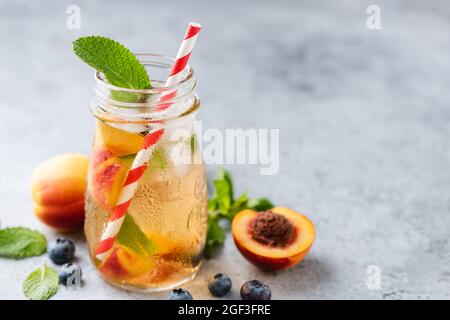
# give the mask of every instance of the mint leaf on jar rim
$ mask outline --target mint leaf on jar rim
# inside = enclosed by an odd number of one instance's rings
[[[73,49],[76,55],[82,60],[97,70],[105,75],[107,81],[111,84],[122,88],[137,89],[147,89],[151,88],[149,77],[145,68],[131,51],[115,40],[100,36],[89,36],[76,39],[73,43]],[[128,98],[123,100],[128,101]]]
[[[59,286],[59,280],[57,272],[53,269],[46,266],[42,266],[44,267],[37,269],[30,274],[26,279],[23,284],[23,292],[26,297],[31,300],[47,300],[56,294],[58,290]]]
[[[19,259],[34,256],[39,256],[46,252],[47,241],[45,237],[42,233],[27,228],[19,227],[11,227],[0,230],[0,257]]]

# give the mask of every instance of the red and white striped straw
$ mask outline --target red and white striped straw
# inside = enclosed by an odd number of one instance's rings
[[[143,175],[147,167],[148,162],[156,145],[160,139],[164,132],[164,128],[160,126],[155,128],[145,136],[143,145],[137,154],[132,164],[112,214],[102,235],[96,251],[96,258],[103,262],[109,256],[121,227],[130,204],[138,186],[139,181]],[[181,73],[186,66],[199,33],[201,29],[201,25],[197,23],[191,22],[188,27],[187,31],[178,51],[175,61],[168,78],[164,86],[171,86],[179,82],[182,77]],[[160,102],[168,102],[160,104],[158,110],[166,110],[171,104],[169,101],[175,97],[177,92],[174,90],[161,96]]]

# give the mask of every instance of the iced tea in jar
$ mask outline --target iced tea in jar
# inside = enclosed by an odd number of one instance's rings
[[[143,291],[164,290],[181,284],[193,278],[201,264],[207,229],[207,195],[205,174],[201,156],[194,129],[194,123],[201,104],[195,92],[196,81],[191,67],[185,67],[179,82],[170,87],[164,87],[164,82],[173,63],[173,59],[157,55],[136,55],[151,76],[152,89],[138,90],[115,87],[108,83],[103,74],[97,72],[95,76],[94,96],[90,106],[95,119],[95,132],[89,168],[86,201],[85,233],[91,258],[103,278],[109,283],[127,289]],[[106,258],[101,261],[94,254],[104,232],[134,159],[142,146],[145,135],[155,129],[156,125],[164,128],[164,133],[153,149],[144,174],[139,181],[138,186],[113,245]],[[169,92],[176,92],[169,100],[160,98]]]

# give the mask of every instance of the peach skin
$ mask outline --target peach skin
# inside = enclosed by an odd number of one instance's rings
[[[34,210],[36,215],[41,221],[49,226],[62,231],[72,231],[82,229],[84,221],[84,196],[86,187],[88,164],[88,157],[80,154],[63,154],[52,157],[40,164],[34,171],[31,177],[31,190],[34,203]]]

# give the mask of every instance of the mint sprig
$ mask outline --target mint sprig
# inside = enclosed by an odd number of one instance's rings
[[[209,213],[207,227],[207,237],[205,249],[205,254],[206,258],[210,258],[215,248],[223,244],[226,236],[226,232],[219,222],[224,219],[231,222],[237,213],[245,209],[250,209],[258,211],[265,211],[275,207],[267,198],[253,199],[249,199],[246,192],[242,193],[237,199],[234,199],[234,189],[231,174],[227,171],[219,168],[217,177],[213,182],[215,189],[215,193],[213,197],[208,200],[208,209]]]
[[[104,74],[108,82],[113,85],[123,88],[138,89],[147,89],[151,87],[149,77],[144,67],[132,52],[121,44],[114,40],[100,36],[88,36],[79,38],[73,42],[73,49],[77,56],[82,60],[100,72]]]
[[[247,206],[253,210],[260,212],[262,211],[266,211],[273,208],[274,206],[270,200],[266,198],[261,198],[257,199],[249,199],[247,205]]]
[[[23,290],[24,294],[28,299],[33,300],[46,300],[48,299],[57,293],[59,286],[59,280],[57,272],[53,269],[46,266],[42,266],[44,267],[37,269],[30,274],[26,279],[23,284]]]
[[[207,223],[207,238],[205,248],[205,256],[208,260],[212,255],[215,248],[223,244],[226,237],[226,231],[221,227],[219,222],[221,218],[219,215],[209,215]]]
[[[156,250],[154,243],[146,237],[146,236],[133,219],[130,214],[126,214],[122,226],[118,235],[117,242],[119,244],[125,246],[129,248],[135,252],[140,255],[147,256],[152,255]]]
[[[42,233],[27,228],[19,227],[11,227],[0,230],[0,256],[2,257],[18,259],[34,256],[39,256],[46,252],[46,247],[47,243],[45,237]]]

